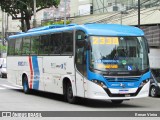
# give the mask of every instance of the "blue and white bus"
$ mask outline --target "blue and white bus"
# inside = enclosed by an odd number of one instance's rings
[[[70,103],[75,103],[78,97],[101,100],[110,100],[114,103],[121,103],[125,100],[136,98],[147,97],[149,93],[150,77],[150,73],[148,55],[149,50],[147,42],[141,29],[135,27],[113,24],[104,24],[88,23],[90,24],[78,25],[74,24],[65,26],[63,25],[54,25],[32,29],[24,33],[20,33],[16,35],[9,36],[8,43],[7,69],[8,75],[8,80],[18,85],[23,86],[24,93],[29,93],[32,89],[56,93],[64,95],[66,100]]]

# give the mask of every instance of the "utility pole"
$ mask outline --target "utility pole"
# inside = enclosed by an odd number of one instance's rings
[[[33,23],[33,27],[37,27],[36,18],[36,0],[32,0],[34,1],[34,14]]]
[[[2,10],[2,43],[4,41],[5,35],[5,31],[4,24],[5,26],[4,20],[4,16],[5,18],[4,13]]]
[[[140,29],[140,0],[138,0],[138,26]]]
[[[64,5],[65,9],[64,14],[64,25],[66,25],[66,0],[64,0]]]
[[[103,1],[103,14],[104,12],[104,0]]]

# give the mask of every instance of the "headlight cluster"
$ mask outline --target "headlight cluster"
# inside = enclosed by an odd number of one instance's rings
[[[97,80],[91,80],[91,81],[104,88],[107,88],[104,82]]]
[[[145,79],[147,80],[142,81],[139,87],[143,87],[149,80],[150,79]]]

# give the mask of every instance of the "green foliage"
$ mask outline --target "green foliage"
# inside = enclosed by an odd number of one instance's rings
[[[62,21],[47,21],[42,23],[42,26],[46,26],[56,24],[60,24],[58,25],[64,24],[64,20],[60,20]],[[72,21],[66,20],[66,24],[70,24],[71,22]]]
[[[1,51],[6,52],[7,48],[6,46],[0,45],[0,51],[3,52]]]
[[[34,1],[32,0],[0,0],[0,6],[2,10],[3,11],[7,13],[12,16],[13,19],[21,19],[23,24],[25,19],[26,22],[28,24],[26,25],[28,30],[30,27],[29,19],[30,19],[34,12]],[[43,9],[52,7],[53,6],[58,7],[58,6],[60,2],[60,0],[36,0],[36,12],[37,12]],[[21,17],[18,17],[18,14],[21,14]]]
[[[20,11],[31,13],[29,14],[33,15],[34,9],[34,4],[33,0],[1,0],[0,3],[0,4],[2,11],[4,11],[8,13],[12,16],[16,18],[18,16],[16,15],[22,12]],[[53,6],[58,7],[58,6],[60,2],[60,0],[36,0],[36,8],[37,8],[36,12],[37,12],[45,8],[48,8]]]

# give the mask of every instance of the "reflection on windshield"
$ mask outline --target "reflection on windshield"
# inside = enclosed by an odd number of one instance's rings
[[[147,53],[145,41],[143,37],[127,37],[129,36],[123,37],[104,37],[96,36],[92,36],[90,37],[91,47],[92,45],[91,54],[91,59],[90,64],[92,68],[104,71],[108,70],[117,71],[135,71],[144,70],[148,68],[148,53]]]

